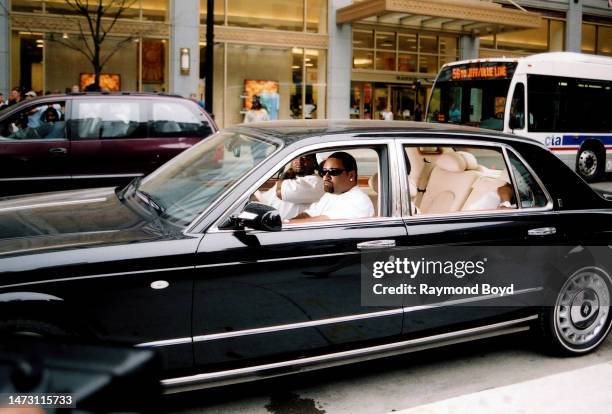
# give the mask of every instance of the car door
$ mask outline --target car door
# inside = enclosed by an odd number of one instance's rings
[[[437,173],[444,161],[436,159],[426,188],[419,189],[425,193],[418,206],[414,206],[416,200],[409,200],[414,209],[405,213],[409,247],[407,255],[428,261],[481,262],[485,269],[485,276],[481,279],[474,277],[439,279],[435,282],[421,275],[414,279],[418,288],[423,281],[428,286],[448,286],[479,285],[479,292],[467,297],[450,293],[436,294],[421,291],[415,296],[406,295],[404,305],[404,334],[439,329],[468,322],[483,321],[507,313],[514,312],[526,304],[536,304],[543,291],[546,268],[555,252],[547,248],[560,240],[555,230],[558,225],[558,217],[552,206],[552,200],[530,169],[512,148],[499,145],[476,142],[454,141],[450,137],[448,141],[407,140],[402,142],[403,149],[419,147],[441,149],[441,155],[448,151],[479,153],[479,163],[471,166],[467,162],[461,171]],[[475,194],[481,201],[491,194],[478,188],[482,180],[504,180],[502,173],[506,171],[519,201],[507,207],[498,208],[499,200],[493,207],[477,206],[472,210],[466,209],[471,200],[476,205]],[[456,211],[444,211],[431,206],[431,211],[427,211],[429,201],[444,203],[448,200],[447,194],[450,189],[456,197],[463,197],[462,206]],[[488,292],[482,292],[483,283],[505,287],[513,285],[513,293],[504,297],[490,297]],[[418,178],[408,175],[410,183],[419,182]],[[466,186],[462,196],[460,186]]]
[[[71,173],[74,180],[88,181],[95,185],[114,184],[130,180],[154,169],[150,155],[151,142],[148,138],[147,122],[150,110],[148,100],[130,97],[102,97],[81,97],[74,100],[71,127],[72,150]]]
[[[64,116],[67,100],[59,100],[34,103],[21,107],[18,111],[8,114],[0,123],[0,179],[3,183],[1,193],[5,195],[17,192],[26,192],[30,189],[34,191],[43,191],[47,188],[55,187],[59,183],[70,180],[69,165],[71,154],[71,146],[67,136]],[[43,114],[48,110],[54,112],[55,120],[47,123],[43,118]]]
[[[401,334],[402,320],[401,303],[394,307],[363,306],[361,298],[361,249],[384,239],[389,247],[404,244],[406,231],[399,214],[398,205],[392,201],[399,195],[395,158],[390,140],[359,143],[375,150],[379,156],[381,181],[379,199],[383,200],[378,217],[357,220],[321,222],[301,225],[288,225],[279,232],[221,230],[214,226],[207,231],[198,249],[194,290],[194,307],[193,338],[196,364],[211,367],[226,368],[327,353],[391,340]],[[282,162],[266,173],[268,177],[309,147],[285,156]],[[261,185],[262,181],[248,189],[237,205],[244,202]],[[337,143],[337,147],[356,145],[350,142]]]

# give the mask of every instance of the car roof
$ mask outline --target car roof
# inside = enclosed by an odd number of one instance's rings
[[[409,121],[357,120],[286,120],[284,121],[268,121],[245,124],[239,124],[225,129],[232,131],[237,131],[276,138],[288,144],[308,138],[325,135],[344,134],[361,134],[365,137],[371,138],[380,137],[389,138],[389,134],[431,134],[430,136],[435,138],[439,135],[440,139],[448,138],[445,133],[455,135],[459,133],[468,138],[480,139],[485,138],[493,141],[509,143],[516,142],[521,142],[546,148],[543,144],[530,138],[500,133],[496,131],[459,125]]]

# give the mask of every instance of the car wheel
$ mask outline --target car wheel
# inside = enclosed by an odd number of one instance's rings
[[[610,302],[612,294],[610,275],[598,268],[588,267],[576,271],[569,277],[558,291],[554,307],[547,307],[542,314],[541,321],[542,333],[550,350],[567,355],[579,355],[587,353],[594,349],[604,340],[610,329],[612,318],[610,311]]]
[[[600,153],[593,148],[582,148],[577,156],[576,165],[576,170],[582,178],[583,177],[587,182],[594,182],[603,174],[604,164],[604,160]]]

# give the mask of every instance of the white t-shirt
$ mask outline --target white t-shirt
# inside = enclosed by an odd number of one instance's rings
[[[283,180],[281,187],[281,193],[282,199],[279,199],[276,194],[276,185],[263,193],[258,191],[255,195],[258,200],[277,209],[282,219],[291,219],[307,209],[311,203],[318,201],[324,194],[323,181],[321,177],[317,175],[309,175]]]
[[[382,111],[381,114],[383,118],[385,121],[389,121],[393,120],[393,112],[389,111]]]
[[[326,216],[330,219],[348,219],[374,217],[374,207],[369,197],[358,187],[355,186],[348,191],[341,194],[325,193],[319,201],[311,205],[305,212],[311,217],[322,216]]]

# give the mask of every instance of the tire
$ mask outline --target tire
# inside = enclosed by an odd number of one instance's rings
[[[555,354],[571,356],[583,355],[592,351],[603,342],[610,330],[612,322],[612,315],[610,311],[610,301],[612,297],[612,281],[607,273],[598,267],[585,267],[574,272],[563,284],[557,292],[554,306],[545,308],[540,316],[540,329],[547,349]]]
[[[586,182],[594,182],[601,178],[603,174],[605,166],[605,155],[592,146],[581,148],[576,159],[576,171]]]

